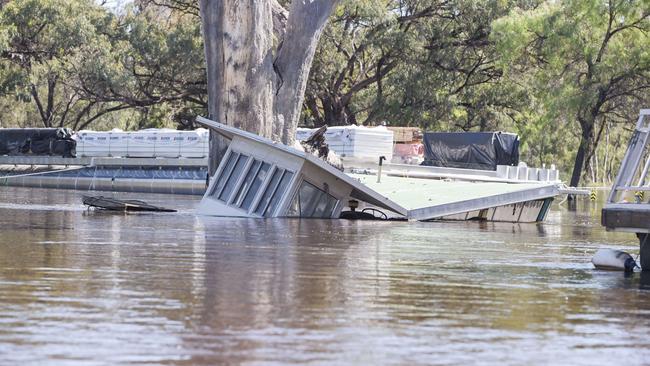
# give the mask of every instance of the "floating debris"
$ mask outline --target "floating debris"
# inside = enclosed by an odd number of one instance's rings
[[[619,250],[607,249],[599,249],[592,259],[592,262],[597,269],[608,270],[623,270],[626,272],[633,272],[635,267],[639,267],[630,254]]]
[[[122,200],[101,196],[83,196],[82,201],[84,205],[101,209],[113,211],[140,211],[163,212],[176,212],[176,210],[155,206],[139,200]]]

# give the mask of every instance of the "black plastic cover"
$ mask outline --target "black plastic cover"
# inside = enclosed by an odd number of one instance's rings
[[[507,165],[516,166],[519,162],[519,139],[516,134],[497,132],[473,132],[451,133],[438,133],[426,132],[424,136],[425,159],[422,165],[483,170],[496,170],[496,165]]]
[[[29,129],[0,129],[0,155],[24,156],[27,155],[50,155],[66,157],[74,157],[76,154],[76,141],[72,138],[73,133],[70,129],[64,128],[33,128]]]

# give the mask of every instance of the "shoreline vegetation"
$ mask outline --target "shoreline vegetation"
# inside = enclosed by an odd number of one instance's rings
[[[351,124],[409,126],[435,131],[508,131],[521,135],[522,160],[536,166],[556,164],[573,186],[609,185],[615,175],[641,108],[650,108],[650,1],[619,1],[453,0],[385,1],[345,0],[338,2],[320,36],[307,83],[298,124],[311,127]],[[121,128],[131,130],[155,127],[191,128],[196,115],[208,115],[208,93],[199,0],[138,0],[115,6],[88,0],[17,0],[0,2],[0,127],[69,127],[76,130]],[[275,8],[289,8],[290,1],[270,1]]]

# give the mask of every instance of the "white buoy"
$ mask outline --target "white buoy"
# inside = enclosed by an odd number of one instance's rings
[[[592,262],[596,269],[609,270],[623,270],[626,272],[632,272],[637,265],[635,261],[631,255],[623,251],[610,249],[599,249],[592,258]]]

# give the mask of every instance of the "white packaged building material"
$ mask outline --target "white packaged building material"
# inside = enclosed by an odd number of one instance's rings
[[[377,162],[378,157],[383,156],[390,162],[393,155],[393,132],[383,126],[373,127],[355,126],[345,126],[329,127],[325,134],[325,139],[331,150],[344,160],[348,160],[370,162]],[[296,134],[296,139],[300,141],[306,140],[317,129],[298,128]]]
[[[80,131],[76,134],[77,146],[77,156],[88,157],[141,157],[154,158],[158,157],[171,158],[203,158],[208,156],[209,150],[209,132],[205,129],[199,129],[191,131],[180,131],[169,129],[149,129],[131,132],[126,132],[117,129],[110,131],[92,131],[86,130]]]

